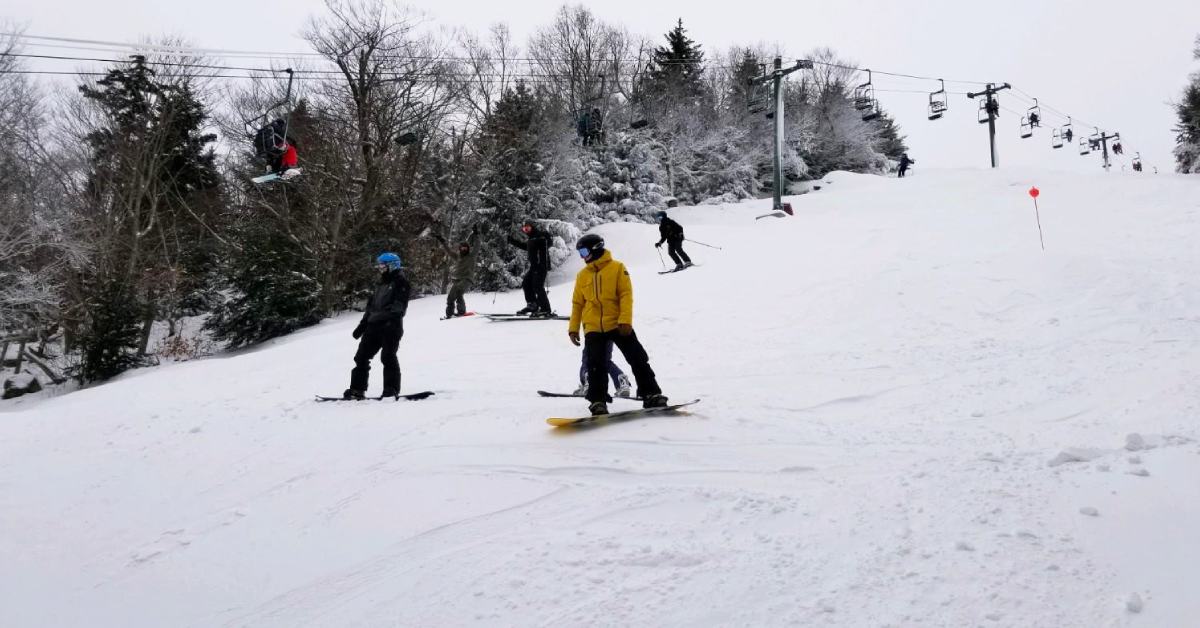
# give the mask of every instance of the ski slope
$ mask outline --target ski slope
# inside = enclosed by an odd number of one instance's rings
[[[613,224],[598,229],[634,276],[636,328],[672,401],[703,398],[690,415],[647,418],[573,431],[553,430],[543,419],[586,412],[583,400],[538,398],[535,389],[573,390],[580,358],[561,321],[491,323],[479,316],[441,322],[443,297],[412,301],[401,348],[404,392],[435,389],[437,396],[422,402],[313,403],[312,394],[338,394],[347,385],[357,316],[347,315],[257,349],[132,373],[112,383],[43,401],[9,403],[0,417],[0,626],[1056,626],[1194,626],[1200,610],[1195,584],[1200,575],[1200,277],[1200,178],[1007,171],[919,171],[905,180],[835,173],[821,191],[791,199],[796,217],[758,219],[770,201],[677,209],[689,237],[723,248],[686,247],[701,267],[660,277],[655,225]],[[523,304],[515,293],[467,296],[473,311],[514,311]],[[567,312],[575,262],[555,276],[550,300]],[[1046,249],[1042,252],[1028,187],[1038,185]]]

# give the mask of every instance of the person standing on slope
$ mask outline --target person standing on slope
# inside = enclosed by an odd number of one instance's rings
[[[374,293],[368,301],[361,321],[351,334],[360,342],[354,358],[355,366],[351,373],[351,385],[343,394],[343,398],[362,400],[367,389],[371,361],[378,352],[383,366],[383,397],[394,397],[400,394],[401,374],[397,357],[398,346],[403,334],[403,318],[406,313],[411,288],[409,283],[402,273],[401,258],[396,253],[384,252],[376,260],[380,274]]]
[[[448,293],[445,314],[446,318],[466,315],[465,292],[473,282],[475,270],[475,258],[469,242],[461,242],[458,249],[458,257],[452,272],[452,284]]]
[[[907,153],[903,153],[899,161],[898,174],[897,173],[898,178],[904,178],[911,164],[915,164],[915,161],[910,159]]]
[[[615,397],[630,397],[632,393],[632,386],[627,376],[612,359],[613,342],[605,342],[606,364],[606,369],[615,389]],[[589,352],[586,345],[582,352],[579,376],[580,385],[574,394],[585,396],[589,388],[588,375]]]
[[[510,235],[507,240],[512,246],[525,250],[528,256],[529,268],[523,278],[522,285],[527,305],[516,314],[528,314],[532,317],[544,316],[549,317],[553,315],[546,291],[545,284],[550,267],[549,247],[550,239],[548,234],[540,230],[532,220],[525,220],[521,228],[526,237],[524,241]]]
[[[677,265],[674,270],[678,271],[693,265],[688,255],[683,251],[684,231],[680,224],[669,218],[666,211],[660,211],[656,214],[660,220],[659,229],[661,238],[654,246],[660,247],[665,241],[668,245],[668,252],[671,258]]]
[[[632,283],[624,264],[614,259],[606,248],[602,236],[587,233],[577,241],[576,248],[586,266],[577,273],[574,289],[568,335],[572,343],[579,347],[581,324],[583,329],[583,343],[588,355],[588,393],[589,409],[592,415],[608,414],[607,344],[612,343],[619,349],[631,367],[637,387],[637,396],[641,397],[645,408],[666,407],[668,399],[660,389],[645,350],[639,341],[632,325],[633,303]]]

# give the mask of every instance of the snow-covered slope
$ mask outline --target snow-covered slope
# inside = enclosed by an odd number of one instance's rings
[[[579,358],[561,322],[491,323],[479,317],[440,322],[441,299],[413,301],[401,350],[405,391],[437,390],[428,402],[316,404],[312,393],[338,394],[347,384],[355,316],[344,317],[253,351],[144,371],[112,383],[0,414],[0,626],[976,626],[1189,626],[1200,613],[1200,428],[1197,423],[1200,373],[1200,180],[1166,176],[1074,175],[1043,172],[945,171],[896,181],[838,173],[820,192],[793,199],[795,218],[757,220],[766,202],[675,211],[690,237],[724,249],[688,245],[700,267],[660,277],[653,225],[617,224],[601,230],[635,276],[635,324],[668,396],[703,399],[691,415],[642,419],[571,432],[549,429],[544,417],[585,412],[581,400],[537,398],[535,389],[574,389]],[[467,299],[476,311],[513,311],[521,305],[517,293]],[[1044,254],[1027,188],[1040,186]],[[559,311],[569,308],[569,282],[550,293]]]

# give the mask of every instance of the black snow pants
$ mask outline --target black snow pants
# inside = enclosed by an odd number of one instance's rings
[[[524,275],[522,286],[527,304],[535,306],[538,311],[547,312],[547,313],[552,311],[545,287],[547,276],[546,270],[532,268]]]
[[[677,266],[686,263],[692,263],[689,257],[682,249],[683,239],[668,239],[668,253]]]
[[[455,315],[463,315],[466,311],[466,307],[464,295],[465,293],[465,288],[462,284],[456,283],[452,285],[447,297],[446,312],[446,317],[449,318]]]
[[[607,350],[609,343],[614,344],[621,352],[629,364],[637,386],[636,395],[643,398],[650,395],[662,394],[655,375],[649,364],[647,353],[637,338],[636,331],[625,337],[616,330],[604,332],[590,332],[585,334],[584,341],[588,359],[588,391],[586,398],[590,401],[612,401],[608,394],[608,365],[610,361],[609,354]]]
[[[403,327],[394,327],[386,323],[369,324],[360,340],[358,349],[354,357],[355,366],[351,373],[351,389],[363,392],[367,391],[372,358],[379,352],[383,368],[383,390],[388,393],[398,394],[400,389],[401,375],[397,354],[399,343],[403,335]]]

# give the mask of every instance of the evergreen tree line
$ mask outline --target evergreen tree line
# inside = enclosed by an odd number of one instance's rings
[[[277,74],[229,82],[195,66],[215,61],[153,50],[106,68],[101,77],[81,77],[73,90],[55,92],[19,73],[19,59],[0,55],[0,305],[0,337],[29,336],[59,349],[58,360],[83,382],[103,380],[152,360],[155,329],[174,335],[181,320],[204,316],[207,333],[231,347],[250,345],[300,329],[358,304],[373,279],[373,257],[384,249],[399,252],[417,293],[445,291],[459,241],[471,241],[479,261],[476,289],[495,290],[518,286],[523,257],[504,241],[524,219],[535,219],[555,236],[554,263],[562,263],[579,233],[602,221],[646,221],[672,197],[682,204],[737,201],[771,194],[773,120],[747,107],[758,95],[747,84],[775,56],[765,47],[749,46],[709,55],[678,21],[657,41],[642,39],[578,6],[564,6],[521,47],[503,26],[447,38],[412,11],[384,0],[329,0],[322,14],[312,18],[303,35],[322,61],[299,71],[291,103],[279,108],[287,83]],[[785,83],[787,135],[784,164],[787,183],[819,178],[831,170],[882,172],[905,150],[903,138],[888,115],[865,123],[850,101],[854,75],[822,64],[818,70],[796,73]],[[268,121],[284,115],[305,174],[285,183],[255,185],[249,180],[265,171],[248,140],[247,120]],[[839,63],[832,50],[816,50],[812,59]],[[0,51],[18,51],[16,40],[0,43]]]

